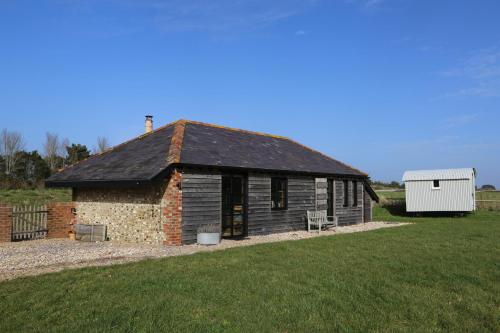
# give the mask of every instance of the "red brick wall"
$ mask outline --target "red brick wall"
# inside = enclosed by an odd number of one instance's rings
[[[166,238],[165,245],[176,246],[182,245],[182,191],[181,189],[182,173],[177,170],[175,170],[171,175],[163,197],[163,214],[165,218],[165,222],[163,228]]]
[[[47,225],[48,231],[47,238],[68,238],[68,233],[72,228],[75,221],[75,217],[71,209],[75,207],[74,202],[67,202],[61,203],[57,202],[55,203],[51,203],[47,205],[48,214],[47,217]]]
[[[12,233],[12,218],[11,214],[12,212],[12,207],[11,205],[5,204],[0,203],[0,242],[9,242],[11,241]]]

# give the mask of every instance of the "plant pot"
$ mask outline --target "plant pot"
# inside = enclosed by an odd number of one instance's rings
[[[73,241],[75,240],[75,233],[71,231],[69,232],[68,233],[69,239]]]
[[[220,240],[220,233],[213,233],[203,232],[197,234],[197,243],[201,245],[215,245],[219,244]]]

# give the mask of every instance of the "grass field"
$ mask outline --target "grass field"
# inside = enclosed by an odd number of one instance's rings
[[[498,332],[500,328],[500,242],[500,216],[498,212],[480,211],[462,218],[414,218],[412,225],[369,232],[255,246],[116,266],[73,270],[36,277],[22,278],[0,284],[0,332],[38,331],[85,332],[107,331],[126,332],[144,331],[253,332],[407,331],[443,331]],[[403,220],[380,207],[375,212],[375,218]]]
[[[66,202],[71,200],[71,190],[67,189],[44,189],[22,190],[12,190],[0,189],[0,202],[21,205],[38,205],[45,204],[52,201]]]
[[[479,200],[496,200],[500,201],[500,191],[482,191],[480,192],[476,192],[476,198]]]

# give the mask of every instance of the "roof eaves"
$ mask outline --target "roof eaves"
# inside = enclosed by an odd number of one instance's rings
[[[313,152],[321,155],[326,158],[334,161],[345,166],[346,167],[358,173],[363,176],[368,177],[368,174],[360,170],[355,168],[350,165],[338,160],[331,157],[319,151],[304,145],[292,139],[288,138],[283,138],[304,148]]]

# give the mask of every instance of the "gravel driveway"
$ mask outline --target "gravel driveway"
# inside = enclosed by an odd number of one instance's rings
[[[288,240],[294,240],[318,237],[318,233],[309,233],[304,231],[291,232],[261,236],[254,236],[248,237],[243,240],[223,240],[220,245],[210,247],[195,245],[190,245],[179,247],[170,247],[155,245],[109,242],[99,242],[95,243],[72,241],[65,239],[52,239],[28,241],[11,243],[0,243],[0,281],[15,278],[20,276],[35,275],[51,272],[59,271],[66,268],[70,268],[116,264],[153,258],[193,254],[197,252],[221,250],[234,247]],[[335,231],[323,231],[320,236],[367,231],[377,229],[405,225],[406,223],[369,222],[364,224],[340,227]]]

